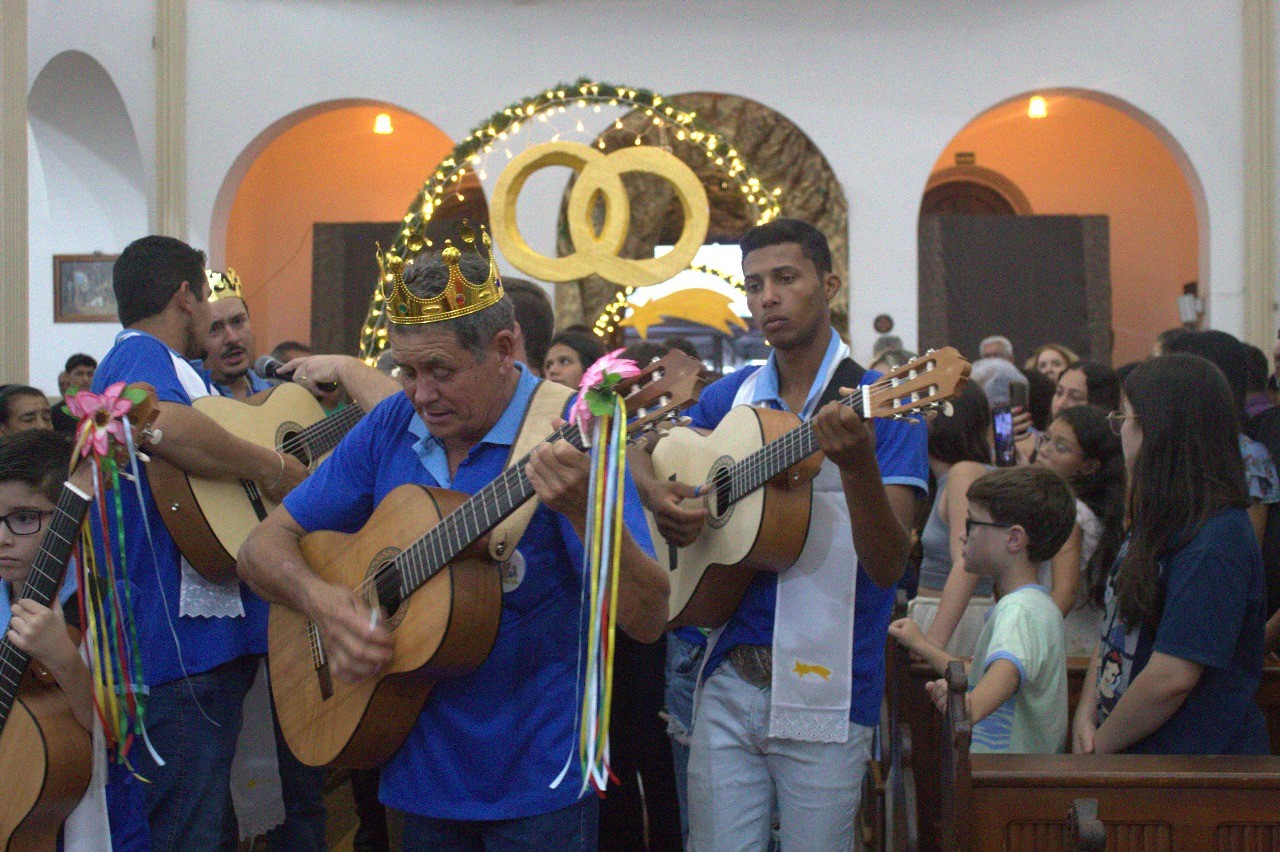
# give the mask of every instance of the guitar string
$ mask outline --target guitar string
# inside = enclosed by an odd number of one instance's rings
[[[297,450],[304,449],[311,450],[313,442],[318,445],[322,445],[333,439],[334,446],[366,413],[358,406],[352,405],[338,414],[318,422],[285,439],[281,444],[281,450],[290,454]],[[322,455],[323,451],[316,454]]]
[[[767,480],[754,481],[767,470],[778,466],[778,462],[788,459],[788,453],[795,449],[803,448],[807,438],[812,436],[812,422],[808,421],[796,427],[762,449],[736,462],[721,475],[730,482],[728,506],[755,490]],[[856,405],[861,401],[862,393],[861,389],[839,401],[843,405]],[[775,474],[787,468],[779,466]]]
[[[528,454],[456,510],[443,517],[439,524],[404,550],[393,559],[369,574],[352,590],[362,596],[391,574],[398,574],[402,581],[400,591],[402,601],[443,569],[488,528],[499,522],[488,523],[489,512],[502,513],[512,511],[519,505],[511,505],[512,483],[522,487],[517,490],[521,502],[529,496],[530,485],[522,472],[529,459]],[[842,404],[856,404],[864,390],[881,390],[895,386],[893,377],[887,377],[860,389],[842,400]],[[558,438],[569,440],[581,449],[581,433],[575,426],[565,425],[546,440],[550,442]],[[507,501],[503,501],[497,492],[499,487],[507,490]],[[793,433],[802,432],[804,428],[797,428],[783,438],[794,438]],[[478,511],[483,507],[487,518],[482,521]],[[782,448],[776,448],[773,453],[783,452]]]
[[[54,575],[50,573],[42,563],[49,562],[48,569],[56,570],[59,563],[64,566],[70,554],[70,546],[64,556],[47,551],[43,540],[24,587],[24,596],[44,605],[50,604],[57,593],[58,584]],[[0,719],[6,718],[30,657],[5,638],[0,643],[0,673],[5,683],[0,685]],[[61,526],[73,529],[83,520],[71,511],[80,508],[87,509],[88,502],[65,488],[54,510],[54,517],[46,531],[46,538],[51,535],[69,546],[73,541],[62,535]]]
[[[731,505],[757,489],[774,476],[804,459],[817,450],[816,438],[812,430],[812,421],[807,421],[768,446],[724,469],[718,476],[730,481],[729,496],[726,505]],[[840,404],[856,408],[861,406],[864,393],[869,391],[874,399],[880,391],[900,389],[903,384],[919,378],[923,373],[911,378],[908,370],[905,376],[891,374],[869,385],[861,386],[852,394],[840,400]],[[716,487],[714,479],[707,484],[711,487]]]

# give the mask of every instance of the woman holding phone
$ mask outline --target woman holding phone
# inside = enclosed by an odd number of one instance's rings
[[[920,626],[929,642],[955,656],[971,656],[989,610],[994,604],[992,581],[964,571],[963,539],[968,508],[967,492],[971,483],[992,467],[992,416],[987,397],[976,382],[969,382],[952,401],[953,416],[933,418],[929,425],[929,464],[934,481],[934,504],[920,538],[922,554],[917,597],[908,604],[908,616]]]

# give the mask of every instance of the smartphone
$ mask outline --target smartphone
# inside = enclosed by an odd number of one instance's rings
[[[1028,405],[1028,385],[1022,382],[1011,382],[1009,386],[1010,407],[1016,409],[1020,408],[1025,411]]]
[[[997,466],[1006,467],[1016,466],[1017,460],[1016,446],[1014,441],[1012,408],[1008,406],[1000,406],[993,409],[993,421],[995,441],[995,462]]]

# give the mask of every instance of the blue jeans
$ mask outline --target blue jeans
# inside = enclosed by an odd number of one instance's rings
[[[204,673],[152,687],[146,707],[147,732],[165,766],[156,765],[142,742],[131,751],[139,775],[151,782],[143,785],[153,848],[159,850],[190,849],[210,850],[235,849],[237,840],[230,791],[230,769],[240,731],[243,703],[257,672],[259,657],[245,656]]]
[[[585,798],[571,806],[545,814],[522,818],[492,821],[466,821],[432,818],[406,813],[402,848],[407,852],[522,852],[526,850],[555,850],[559,852],[595,852],[597,845],[599,801],[595,795],[589,793]]]
[[[690,736],[693,726],[693,697],[706,646],[688,641],[673,631],[667,634],[667,656],[665,701],[668,718],[668,734],[671,738],[676,790],[678,799],[682,834],[687,842],[688,830],[687,777]]]

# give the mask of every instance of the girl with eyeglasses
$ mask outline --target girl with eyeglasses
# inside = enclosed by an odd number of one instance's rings
[[[924,631],[927,642],[955,656],[971,656],[989,610],[994,604],[993,579],[965,572],[963,555],[965,523],[968,513],[967,488],[992,467],[992,421],[988,399],[978,383],[970,381],[952,401],[953,416],[934,418],[929,424],[929,456],[934,502],[920,537],[921,558],[917,596],[908,604],[908,616]]]
[[[1249,500],[1238,442],[1239,424],[1231,391],[1221,372],[1204,359],[1183,353],[1156,358],[1135,369],[1125,381],[1119,412],[1120,440],[1129,478],[1127,493],[1128,534],[1112,570],[1099,640],[1072,726],[1073,750],[1078,753],[1265,754],[1270,750],[1264,719],[1254,699],[1262,668],[1265,595],[1261,559],[1247,511]]]
[[[1095,406],[1077,406],[1063,410],[1040,437],[1035,464],[1050,468],[1067,480],[1076,495],[1076,526],[1070,538],[1055,557],[1040,566],[1040,584],[1050,588],[1052,596],[1064,615],[1067,656],[1089,656],[1097,641],[1107,578],[1123,534],[1125,468],[1120,442],[1108,423],[1108,414]]]

